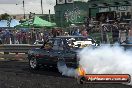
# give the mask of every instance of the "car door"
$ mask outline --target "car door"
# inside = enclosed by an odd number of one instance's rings
[[[76,60],[75,56],[76,58],[75,54],[76,56],[76,54],[73,49],[73,51],[72,51],[67,43],[67,42],[66,38],[64,41],[63,39],[64,45],[63,55],[62,53],[63,57],[64,61],[65,59],[65,63],[69,63],[77,61]]]
[[[50,53],[50,54],[49,58],[51,62],[55,62],[58,61],[59,54],[60,56],[62,54],[62,50],[60,49],[62,49],[61,45],[62,41],[59,37],[59,39],[55,39],[52,49]]]
[[[41,52],[39,54],[44,57],[43,58],[48,61],[50,57],[50,55],[51,53],[50,52],[52,52],[52,49],[45,49],[45,46],[49,45],[47,44],[48,43],[50,42],[52,44],[54,43],[54,40],[53,39],[51,39],[46,44],[44,44],[44,47],[40,49]],[[47,45],[46,44],[47,44]]]

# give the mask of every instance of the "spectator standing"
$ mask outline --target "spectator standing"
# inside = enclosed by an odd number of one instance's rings
[[[15,42],[15,41],[14,38],[15,40],[14,32],[12,32],[14,33],[10,32],[10,44],[14,44]]]
[[[4,36],[5,36],[5,40],[4,44],[10,44],[10,40],[11,36],[10,35],[10,31],[8,30],[6,30]]]
[[[18,39],[19,44],[22,44],[22,35],[21,31],[19,31],[16,36],[17,36],[17,41]]]
[[[122,12],[120,20],[122,22],[124,22],[126,17],[125,12]]]
[[[127,28],[126,30],[125,25],[121,25],[119,32],[119,36],[120,42],[121,43],[125,42],[127,38],[127,33],[126,32]]]
[[[25,32],[23,32],[22,35],[22,44],[27,44],[27,36]]]
[[[119,42],[119,25],[116,21],[113,26],[112,33],[112,35],[113,43],[118,42]]]
[[[36,33],[34,29],[31,33],[31,42],[32,40],[31,44],[34,44],[36,40]]]
[[[81,36],[87,37],[88,35],[88,33],[86,29],[84,29],[81,34],[83,35]]]
[[[27,43],[30,44],[31,44],[31,32],[27,33]]]
[[[101,33],[102,43],[107,43],[108,42],[107,35],[107,31],[108,31],[106,26],[107,25],[103,23],[100,24],[101,26],[100,30],[101,28]]]
[[[52,32],[53,37],[56,37],[56,29],[54,28],[53,27]]]
[[[80,30],[78,29],[77,28],[74,32],[75,37],[76,36],[79,36],[80,34]]]

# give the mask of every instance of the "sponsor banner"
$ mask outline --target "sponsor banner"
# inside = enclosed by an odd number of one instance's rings
[[[130,75],[126,74],[88,74],[82,77],[86,83],[130,83],[131,79]]]
[[[75,1],[73,0],[66,0],[66,3],[73,3]]]
[[[103,8],[99,8],[99,12],[109,12],[109,8],[107,7],[101,7]]]
[[[118,7],[113,7],[115,6],[111,7],[110,6],[110,11],[118,11]]]
[[[119,6],[118,9],[120,11],[127,11],[129,7],[127,6]]]
[[[128,6],[113,6],[109,7],[103,7],[99,8],[99,12],[103,12],[116,11],[130,11],[130,8],[132,7]]]
[[[65,4],[65,0],[56,0],[56,4]]]

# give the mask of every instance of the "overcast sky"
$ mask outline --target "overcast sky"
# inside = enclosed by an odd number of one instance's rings
[[[13,4],[20,3],[18,4],[22,3],[23,0],[4,0],[0,0],[0,3],[3,4]],[[42,0],[24,0],[26,2],[24,3],[36,2],[40,2]],[[44,3],[49,2],[53,3],[54,2],[56,1],[54,0],[43,0]]]
[[[0,0],[0,14],[6,13],[11,14],[23,14],[23,10],[22,5],[23,0]],[[25,10],[28,15],[30,11],[31,12],[35,12],[37,14],[41,14],[41,5],[40,4],[41,0],[24,0],[25,2]],[[56,4],[56,0],[43,0],[43,3],[44,13],[47,14],[50,8],[52,14],[53,12],[54,14],[54,5]],[[81,1],[79,0],[74,0],[77,1]],[[86,1],[88,0],[83,0]]]

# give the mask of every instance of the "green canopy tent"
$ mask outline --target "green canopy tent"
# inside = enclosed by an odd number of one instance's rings
[[[32,24],[29,23],[29,22],[25,22],[20,24],[14,27],[17,28],[28,28],[34,25]]]
[[[33,20],[28,20],[28,21],[16,26],[16,27],[20,28],[19,27],[27,28],[28,27],[33,27],[37,28],[44,27],[55,27],[56,25],[56,23],[53,23],[42,19],[37,16],[35,16]]]
[[[45,27],[52,27],[56,26],[56,23],[53,23],[42,19],[37,16],[35,16],[33,23],[34,26]]]

